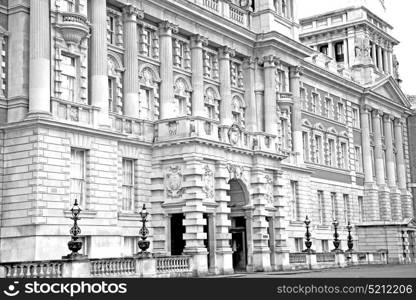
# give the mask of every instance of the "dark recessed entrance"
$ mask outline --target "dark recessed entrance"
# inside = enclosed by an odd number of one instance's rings
[[[185,246],[185,242],[183,238],[183,234],[185,233],[185,226],[183,225],[184,215],[185,214],[172,214],[171,217],[171,255],[181,255],[183,251]]]
[[[230,186],[230,201],[229,206],[231,209],[231,226],[230,231],[232,239],[231,240],[231,247],[233,252],[232,256],[233,260],[233,267],[235,271],[245,271],[247,266],[247,238],[246,227],[245,212],[243,208],[247,201],[245,195],[243,188],[238,180],[232,180],[229,182]]]

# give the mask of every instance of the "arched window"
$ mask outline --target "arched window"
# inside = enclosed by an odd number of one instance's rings
[[[191,115],[191,92],[190,85],[185,78],[181,77],[178,77],[175,81],[174,90],[174,94],[175,94],[174,98],[173,113],[174,116],[182,116]]]
[[[238,124],[242,126],[246,125],[245,124],[245,104],[241,97],[236,95],[232,98],[232,111],[233,121]]]
[[[140,86],[139,89],[139,118],[148,120],[157,119],[159,115],[159,86],[160,78],[156,68],[149,64],[144,64],[140,66],[139,71]]]
[[[204,100],[204,104],[205,116],[210,119],[215,120],[219,120],[219,94],[217,90],[213,87],[208,87],[205,91]]]
[[[120,114],[122,113],[122,72],[123,70],[121,65],[121,61],[117,61],[117,58],[109,55],[108,60],[108,100],[109,112],[112,112]]]

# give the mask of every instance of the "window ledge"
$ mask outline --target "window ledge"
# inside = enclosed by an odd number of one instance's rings
[[[118,212],[118,218],[119,220],[132,221],[141,221],[141,218],[139,214],[138,213],[128,212]]]
[[[93,210],[82,210],[79,215],[80,218],[92,218],[96,216],[97,215],[97,211]],[[69,218],[72,217],[72,214],[70,210],[64,210],[64,216]]]

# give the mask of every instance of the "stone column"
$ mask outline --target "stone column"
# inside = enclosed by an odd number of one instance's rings
[[[258,167],[252,169],[251,173],[251,186],[253,190],[251,196],[253,208],[252,213],[252,226],[253,230],[252,234],[253,246],[253,265],[254,271],[261,271],[263,272],[271,270],[270,257],[270,249],[268,245],[268,237],[267,228],[270,226],[266,220],[265,210],[268,203],[267,196],[267,185],[269,184],[273,185],[273,181],[271,178],[269,183],[264,173],[264,168]],[[247,223],[247,228],[249,227]]]
[[[328,45],[328,56],[332,58],[335,58],[334,51],[334,46],[333,42],[329,42]]]
[[[133,5],[127,5],[123,10],[124,16],[125,52],[124,59],[125,63],[124,86],[124,114],[131,117],[138,118],[140,109],[139,102],[138,61],[137,56],[138,52],[137,29],[137,20],[144,18],[144,12]]]
[[[215,172],[215,199],[218,206],[216,208],[216,230],[215,234],[216,242],[216,264],[217,270],[221,273],[229,274],[235,272],[233,271],[232,250],[230,245],[231,235],[229,231],[231,226],[231,221],[229,217],[231,210],[228,205],[231,197],[227,194],[231,187],[228,183],[229,177],[229,172],[227,169],[227,165],[223,163],[218,163]]]
[[[382,112],[373,109],[372,114],[372,119],[374,131],[374,140],[375,148],[374,152],[376,175],[376,180],[378,187],[379,192],[379,196],[380,216],[382,220],[390,220],[391,218],[390,202],[389,197],[389,191],[386,185],[385,178],[385,173],[383,157],[383,149],[381,131],[381,120]]]
[[[257,109],[256,105],[255,84],[255,68],[256,60],[252,57],[248,57],[244,59],[243,67],[244,75],[245,101],[247,105],[247,127],[248,131],[253,132],[258,132],[257,121]]]
[[[265,128],[265,132],[269,134],[277,135],[277,119],[276,115],[277,111],[276,94],[276,89],[275,76],[277,58],[273,55],[269,55],[264,57],[264,83],[265,87],[264,94],[264,114],[265,122],[264,120]]]
[[[373,62],[376,68],[378,68],[377,52],[377,47],[375,43],[373,42],[372,48],[373,58]]]
[[[346,31],[348,31],[348,53],[348,58],[350,66],[351,66],[354,64],[355,60],[355,37],[354,28],[350,28]]]
[[[92,31],[90,42],[90,87],[91,105],[95,106],[100,108],[99,116],[97,122],[99,126],[110,127],[108,97],[108,66],[107,59],[108,61],[107,49],[107,23],[106,0],[97,0],[92,2],[91,0],[89,14],[90,12]]]
[[[378,46],[377,47],[377,54],[378,68],[380,72],[383,72],[383,64],[382,49],[380,45]]]
[[[257,128],[259,132],[263,131],[265,130],[264,121],[264,90],[256,90],[255,93],[256,108],[257,120]]]
[[[301,116],[301,108],[300,85],[301,69],[300,65],[295,67],[291,67],[290,72],[290,84],[291,92],[293,97],[292,116],[291,124],[292,128],[292,140],[293,150],[296,154],[297,158],[297,163],[304,163],[303,152],[302,125]]]
[[[385,73],[389,73],[388,59],[387,55],[387,51],[386,49],[382,49],[385,50],[381,53],[383,53],[383,61],[384,71]]]
[[[168,21],[164,21],[159,24],[160,38],[160,42],[159,46],[160,52],[160,73],[161,77],[160,92],[160,119],[164,119],[174,117],[173,112],[175,111],[173,107],[174,92],[173,63],[172,33],[178,32],[178,26]]]
[[[348,51],[349,51],[348,43],[348,39],[344,39],[343,44],[344,59],[344,63],[346,66],[350,66],[349,55]]]
[[[365,106],[361,110],[361,117],[362,139],[362,145],[363,161],[365,180],[365,189],[364,194],[365,198],[364,207],[365,220],[370,221],[379,220],[379,208],[377,188],[374,183],[373,179],[372,162],[370,141],[369,118],[369,107]]]
[[[406,164],[404,156],[403,141],[403,125],[405,121],[401,119],[395,119],[394,121],[395,139],[396,143],[397,159],[397,166],[398,186],[401,192],[401,197],[402,217],[404,218],[413,217],[413,210],[410,193],[407,191],[406,168]]]
[[[204,112],[204,91],[203,68],[203,46],[208,44],[208,39],[200,35],[196,35],[191,38],[191,56],[192,72],[192,86],[193,90],[192,97],[192,115],[201,117],[205,115]]]
[[[394,155],[393,147],[392,128],[392,123],[393,117],[389,115],[384,115],[384,132],[385,136],[386,156],[386,160],[387,174],[388,184],[390,191],[390,198],[391,216],[393,221],[401,220],[401,205],[400,192],[397,187],[396,182],[396,175]]]
[[[51,88],[50,77],[51,69],[50,54],[51,50],[50,37],[50,13],[49,0],[30,0],[30,29],[29,33],[30,45],[29,82],[29,108],[28,117],[46,116],[50,116],[50,108]]]
[[[225,46],[220,49],[219,53],[220,85],[221,102],[220,105],[220,113],[221,125],[230,126],[232,125],[233,121],[232,122],[231,91],[230,66],[230,57],[234,55],[235,51],[229,47]]]
[[[183,235],[185,242],[185,247],[183,253],[193,256],[194,273],[203,274],[208,272],[207,258],[208,253],[203,241],[207,238],[207,234],[204,231],[204,225],[206,225],[206,219],[203,218],[203,214],[206,213],[206,208],[203,202],[204,198],[204,194],[202,190],[203,186],[203,182],[202,178],[204,174],[204,168],[199,158],[184,158],[186,164],[186,168],[182,174],[188,178],[183,184],[186,191],[182,197],[186,205],[181,208],[186,218],[182,221],[186,231]]]
[[[391,46],[388,50],[388,59],[389,71],[390,75],[393,75],[393,55],[392,48]]]

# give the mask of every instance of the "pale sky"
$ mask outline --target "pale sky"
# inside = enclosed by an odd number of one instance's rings
[[[416,78],[413,73],[416,72],[416,14],[416,0],[385,0],[386,12],[382,7],[379,0],[297,0],[298,6],[298,14],[299,18],[321,13],[331,10],[339,9],[358,3],[364,3],[378,15],[384,19],[394,27],[392,34],[395,38],[399,40],[400,44],[394,48],[394,52],[397,56],[398,60],[400,64],[399,68],[399,72],[403,81],[402,86],[403,91],[407,94],[416,95]]]

